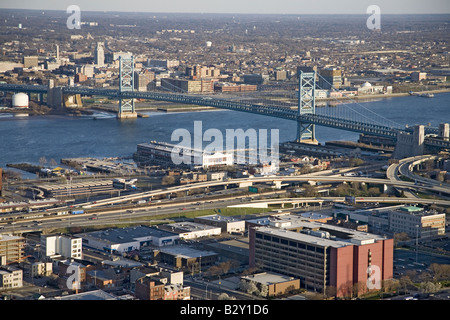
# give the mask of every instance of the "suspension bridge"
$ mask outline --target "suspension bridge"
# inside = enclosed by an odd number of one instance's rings
[[[120,58],[119,89],[92,88],[81,86],[66,86],[50,88],[49,86],[39,85],[0,84],[0,91],[47,94],[47,101],[52,100],[52,104],[61,104],[64,96],[76,95],[108,97],[119,101],[118,118],[136,117],[134,99],[143,99],[169,102],[181,104],[204,106],[262,115],[295,121],[297,125],[297,132],[296,137],[298,142],[315,142],[315,126],[323,126],[375,136],[386,137],[396,141],[400,134],[414,136],[414,128],[403,126],[375,113],[361,104],[354,101],[344,107],[339,115],[336,111],[328,113],[317,112],[315,102],[317,85],[315,80],[320,76],[313,72],[301,73],[295,85],[269,86],[264,90],[253,92],[226,94],[208,94],[190,93],[172,85],[167,81],[160,87],[152,91],[134,91],[134,62],[132,57],[128,59]],[[450,141],[444,135],[441,128],[426,126],[422,126],[423,144],[436,150],[450,150]],[[53,96],[49,100],[49,95]]]

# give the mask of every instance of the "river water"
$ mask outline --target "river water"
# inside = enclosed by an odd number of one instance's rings
[[[49,162],[53,158],[58,164],[61,158],[84,157],[130,157],[136,150],[137,144],[153,140],[171,142],[171,136],[174,129],[184,128],[192,132],[194,127],[194,121],[201,121],[203,132],[210,128],[216,128],[223,132],[227,129],[269,129],[279,129],[279,142],[295,140],[296,123],[292,121],[234,111],[221,110],[216,111],[182,112],[178,113],[144,112],[150,117],[123,121],[118,121],[113,114],[97,112],[92,116],[73,117],[69,116],[41,116],[19,117],[8,114],[0,114],[0,167],[5,167],[7,163],[16,163],[25,162],[38,164],[41,157],[45,157]],[[450,93],[441,93],[431,99],[411,96],[390,98],[339,105],[335,107],[322,107],[317,109],[319,113],[330,111],[338,112],[342,109],[364,113],[370,116],[376,114],[403,126],[418,124],[437,126],[443,122],[450,122]],[[316,137],[321,144],[332,140],[345,140],[356,141],[359,135],[355,133],[323,127],[316,127]]]

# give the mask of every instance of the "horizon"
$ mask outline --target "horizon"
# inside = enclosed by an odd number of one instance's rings
[[[425,2],[420,0],[379,0],[375,2],[371,0],[342,0],[338,2],[331,0],[322,0],[315,2],[296,0],[279,0],[275,3],[268,0],[230,0],[225,3],[202,0],[196,0],[188,2],[181,0],[168,0],[164,2],[151,2],[143,0],[130,0],[125,3],[113,0],[109,1],[67,0],[44,0],[37,2],[33,0],[23,0],[18,3],[11,0],[7,0],[0,3],[0,8],[14,10],[62,11],[71,5],[77,5],[83,12],[119,12],[123,13],[132,12],[140,13],[185,14],[191,13],[196,14],[231,14],[280,15],[366,15],[367,8],[372,5],[380,7],[382,14],[391,15],[407,15],[430,14],[437,15],[450,14],[450,2],[446,0],[429,0]]]
[[[192,15],[258,15],[265,16],[263,15],[292,16],[321,16],[319,15],[328,16],[367,16],[367,13],[255,13],[246,13],[224,12],[180,12],[172,11],[174,12],[156,11],[119,11],[113,10],[109,11],[101,10],[82,10],[82,12],[87,13],[118,13],[141,14],[170,14],[177,15],[181,14]],[[446,13],[383,13],[383,15],[396,16],[420,16],[431,15],[435,16],[439,15],[441,16],[450,15],[450,12]],[[4,8],[0,7],[0,9],[4,10],[15,11],[27,11],[62,12],[66,13],[66,9],[38,9],[16,8]]]

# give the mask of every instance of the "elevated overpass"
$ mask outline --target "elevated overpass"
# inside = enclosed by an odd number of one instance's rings
[[[321,182],[355,182],[387,185],[415,189],[422,189],[434,192],[446,194],[450,195],[450,189],[445,187],[437,186],[419,186],[412,182],[397,180],[359,177],[341,176],[325,176],[302,175],[298,176],[281,176],[259,177],[236,179],[231,179],[224,181],[213,181],[190,184],[183,186],[177,186],[163,189],[132,194],[109,199],[101,200],[94,202],[87,202],[79,206],[85,208],[93,208],[143,199],[149,199],[156,196],[173,194],[179,192],[189,192],[189,190],[202,188],[206,189],[211,187],[220,186],[226,187],[231,184],[242,185],[246,186],[258,183],[270,183],[276,187],[281,185],[282,182],[306,182],[310,181]]]

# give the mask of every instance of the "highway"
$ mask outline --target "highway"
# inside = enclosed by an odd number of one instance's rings
[[[0,233],[17,233],[41,231],[45,229],[52,229],[68,227],[75,227],[86,228],[100,225],[107,227],[108,225],[149,223],[151,218],[156,216],[161,216],[178,213],[180,218],[187,212],[199,210],[203,210],[230,207],[241,207],[245,215],[245,208],[256,207],[262,205],[271,206],[278,205],[282,206],[291,205],[297,208],[305,207],[307,208],[311,205],[316,205],[318,208],[327,203],[345,203],[345,197],[323,197],[283,198],[275,199],[265,198],[271,195],[255,194],[254,197],[259,199],[252,199],[247,196],[235,196],[231,192],[222,198],[207,200],[203,197],[200,201],[196,196],[186,197],[185,201],[168,201],[155,204],[149,204],[131,209],[125,209],[112,206],[104,208],[95,213],[89,213],[78,215],[71,215],[53,216],[41,218],[35,218],[33,221],[29,220],[17,220],[15,224],[0,223]],[[355,203],[362,203],[418,204],[427,205],[433,204],[445,206],[450,206],[450,201],[445,200],[387,197],[355,197]],[[162,217],[157,220],[153,218],[151,222],[158,222],[169,223],[173,220],[167,220]],[[261,213],[270,211],[272,209],[266,208],[261,208]],[[293,209],[291,206],[285,210]]]
[[[213,181],[189,184],[182,186],[177,186],[164,189],[144,192],[102,200],[94,202],[87,202],[79,205],[79,207],[86,208],[91,208],[149,198],[158,195],[165,195],[178,192],[187,192],[195,188],[202,188],[206,189],[215,186],[226,186],[231,184],[242,185],[251,185],[259,183],[304,182],[312,181],[319,182],[354,182],[391,185],[397,187],[428,190],[437,193],[450,194],[450,189],[444,186],[432,185],[423,185],[419,186],[412,182],[393,179],[384,179],[363,177],[343,176],[324,176],[302,175],[296,176],[281,176],[259,177],[236,179],[231,179],[224,181]]]
[[[402,176],[415,181],[413,188],[398,188],[404,191],[405,196],[412,198],[419,198],[411,189],[416,189],[425,187],[431,187],[431,190],[428,188],[423,188],[432,191],[436,190],[440,190],[442,191],[437,191],[445,194],[449,194],[450,185],[434,180],[422,177],[418,175],[413,172],[413,167],[418,164],[424,162],[428,160],[433,160],[439,157],[435,155],[420,155],[422,156],[417,156],[403,159],[396,163],[390,165],[387,170],[386,173],[387,178],[392,182],[397,182],[404,181],[399,177]],[[442,189],[447,190],[443,192]]]

